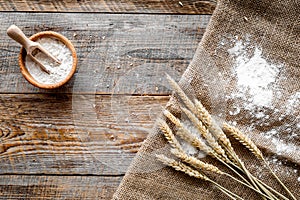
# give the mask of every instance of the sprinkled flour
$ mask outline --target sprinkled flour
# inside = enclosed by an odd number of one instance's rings
[[[184,151],[189,155],[195,156],[199,158],[202,158],[206,156],[204,152],[199,151],[192,145],[188,142],[179,138],[178,138],[181,144]],[[205,141],[203,139],[198,132],[198,129],[194,127],[194,126],[191,122],[187,120],[183,120],[182,122],[185,128],[189,130],[192,134],[203,142]]]
[[[290,97],[287,102],[286,107],[286,114],[289,114],[290,115],[295,113],[295,108],[299,108],[300,106],[300,92],[297,92],[291,96]]]
[[[26,66],[28,71],[35,80],[40,83],[45,84],[51,84],[58,83],[64,80],[68,75],[72,68],[73,61],[72,54],[69,48],[67,48],[65,44],[56,39],[50,38],[42,38],[37,40],[44,48],[61,62],[61,64],[54,63],[53,61],[44,54],[39,52],[34,56],[43,63],[46,68],[51,72],[48,74],[42,70],[36,63],[31,60],[29,56],[26,56]]]
[[[268,62],[262,57],[262,52],[257,46],[254,50],[253,56],[249,58],[245,50],[242,42],[238,41],[234,47],[228,50],[229,54],[235,56],[235,60],[234,73],[236,76],[237,81],[238,89],[237,93],[231,94],[236,98],[240,98],[245,101],[244,108],[247,110],[252,110],[258,107],[266,107],[271,108],[274,94],[273,87],[277,77],[280,71],[281,66],[272,64]],[[257,118],[261,118],[265,116],[262,112],[256,113]],[[236,111],[231,113],[232,116],[238,114],[239,108]]]
[[[295,92],[287,97],[280,86],[280,81],[286,79],[285,74],[284,65],[272,63],[262,55],[262,51],[259,47],[255,46],[250,41],[248,36],[244,41],[235,38],[230,41],[235,42],[234,46],[227,50],[234,60],[232,77],[236,82],[236,88],[231,94],[226,97],[226,100],[231,102],[228,114],[234,117],[235,120],[247,120],[249,125],[247,131],[252,132],[254,129],[262,131],[261,134],[269,143],[272,148],[277,155],[290,155],[294,152],[299,152],[299,147],[294,143],[300,139],[299,133],[300,129],[300,118],[299,114],[300,100],[300,92]],[[230,122],[233,124],[237,122]],[[281,164],[276,162],[279,166]],[[282,100],[284,97],[285,101]]]

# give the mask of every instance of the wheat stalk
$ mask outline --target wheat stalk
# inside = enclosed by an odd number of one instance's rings
[[[229,133],[231,135],[238,141],[242,144],[260,160],[264,162],[267,166],[269,170],[270,170],[272,174],[276,179],[283,187],[289,194],[294,200],[296,200],[296,199],[293,195],[288,189],[277,176],[273,171],[265,160],[262,153],[252,140],[249,138],[237,128],[230,125],[226,123],[224,123],[223,126],[224,131]]]
[[[290,198],[291,196],[293,200],[297,200],[296,198],[291,192],[279,178],[274,172],[266,161],[264,159],[264,161],[271,173],[280,184],[290,196]]]
[[[265,183],[255,177],[253,178],[257,180],[256,181],[263,185],[271,191],[275,193],[275,194],[279,196],[283,199],[285,200],[289,200],[289,199],[277,191],[273,189],[273,188],[269,186]]]

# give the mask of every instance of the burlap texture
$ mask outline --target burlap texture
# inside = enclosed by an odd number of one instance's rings
[[[218,119],[237,122],[240,129],[247,131],[251,127],[249,135],[261,149],[270,162],[271,166],[296,197],[300,199],[299,167],[300,163],[299,114],[299,105],[286,115],[284,107],[286,103],[293,94],[299,92],[300,84],[299,48],[300,44],[300,1],[294,0],[263,0],[259,1],[253,0],[220,0],[205,34],[191,63],[180,81],[180,85],[187,93],[200,99],[203,103]],[[113,198],[116,199],[229,199],[211,185],[164,166],[155,159],[155,153],[167,153],[168,145],[159,131],[155,128],[148,137],[133,162]],[[243,105],[243,99],[231,100],[225,98],[236,91],[236,81],[233,77],[234,57],[228,53],[228,49],[232,48],[237,41],[248,41],[250,49],[255,46],[262,50],[262,56],[271,62],[282,66],[281,72],[277,75],[281,77],[277,82],[276,89],[282,95],[274,95],[272,102],[274,108],[268,111],[269,116],[258,124],[253,116],[249,115],[249,110],[241,110],[239,114],[232,116],[227,111],[233,109],[235,104]],[[246,164],[252,172],[273,187],[283,192],[281,188],[261,164],[241,146],[235,146],[237,153],[247,160]],[[222,177],[213,177],[221,184],[247,199],[260,199],[254,193],[234,182]],[[281,151],[278,156],[278,148],[271,138],[261,136],[275,127],[280,131],[280,141],[291,146],[290,149]],[[176,105],[176,97],[170,100],[168,108],[175,113],[179,112]],[[292,140],[289,134],[294,134]],[[293,103],[299,104],[299,100]],[[280,116],[285,116],[281,120]]]

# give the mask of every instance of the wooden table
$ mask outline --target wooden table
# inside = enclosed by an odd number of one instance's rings
[[[0,0],[0,93],[0,199],[110,199],[118,186],[137,151],[146,137],[159,113],[161,108],[168,100],[171,92],[165,80],[165,71],[178,80],[192,59],[193,55],[209,21],[214,5],[213,1],[189,0],[121,0],[106,1],[72,0]],[[17,61],[20,46],[6,36],[6,29],[12,24],[16,24],[29,36],[38,32],[48,30],[59,32],[71,40],[77,51],[79,60],[77,72],[70,82],[58,89],[49,91],[36,88],[29,84],[21,75]]]

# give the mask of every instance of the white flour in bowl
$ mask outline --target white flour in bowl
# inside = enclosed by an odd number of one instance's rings
[[[38,82],[42,84],[53,84],[58,83],[64,80],[68,75],[72,69],[73,59],[71,50],[63,43],[57,39],[48,37],[49,38],[42,38],[37,41],[51,54],[59,60],[62,63],[60,64],[55,63],[51,58],[47,57],[44,53],[38,52],[35,56],[46,68],[51,73],[49,74],[45,72],[28,56],[26,56],[26,66],[28,71],[34,79]]]

